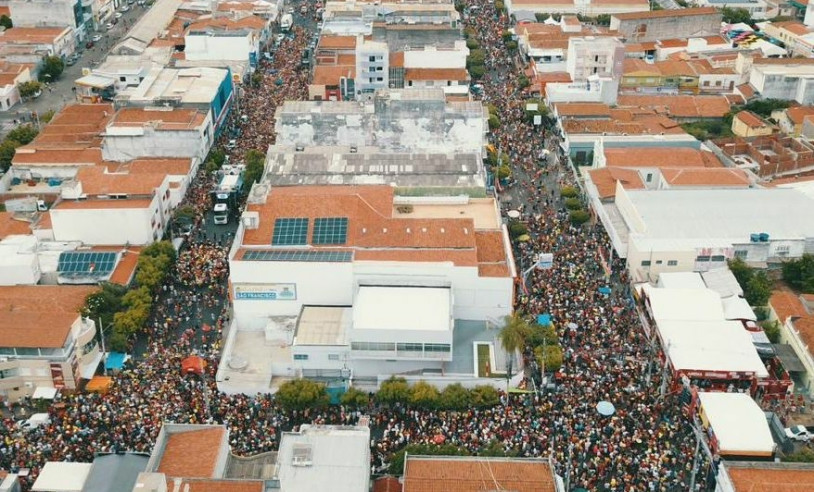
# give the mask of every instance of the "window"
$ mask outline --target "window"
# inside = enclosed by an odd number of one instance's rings
[[[369,56],[368,59],[369,62],[374,62],[376,61],[376,57],[374,56]]]
[[[711,257],[707,255],[701,255],[696,258],[696,262],[709,262]]]
[[[383,77],[377,77],[376,80],[377,82],[381,82],[383,81]]]
[[[735,250],[734,255],[737,258],[742,259],[746,259],[748,256],[748,250]]]
[[[126,82],[126,77],[124,76],[120,76],[119,78],[120,82]]]
[[[339,361],[339,354],[328,354],[328,360],[333,361]]]
[[[653,175],[652,173],[648,173],[646,177],[646,181],[649,183],[652,182]]]
[[[726,260],[725,256],[723,255],[713,255],[712,257],[711,255],[710,261],[717,262],[722,262]]]
[[[677,266],[678,263],[677,260],[668,260],[668,266]]]
[[[18,375],[18,371],[15,367],[14,369],[10,369],[0,370],[0,379],[10,378],[15,377]]]
[[[431,344],[427,343],[429,344],[424,344],[424,352],[450,352],[450,344]]]
[[[651,261],[649,260],[644,260],[641,262],[641,266],[648,266],[648,268],[651,264]]]
[[[352,350],[369,351],[395,351],[396,345],[395,343],[377,342],[352,342],[351,346]]]
[[[309,357],[308,354],[294,354],[293,357],[294,360],[306,361]]]
[[[409,81],[408,82],[408,86],[411,87],[413,86],[413,81],[411,80]]]
[[[421,352],[423,349],[423,343],[400,343],[396,345],[398,351],[414,351]]]
[[[657,260],[656,263],[656,265],[660,265],[664,262],[661,260]]]

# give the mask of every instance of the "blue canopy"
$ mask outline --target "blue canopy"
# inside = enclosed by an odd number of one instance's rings
[[[600,287],[598,290],[600,294],[608,295],[611,293],[611,289],[608,287]]]
[[[539,314],[537,317],[537,323],[542,326],[547,326],[551,324],[551,315],[547,313],[543,314]]]
[[[126,354],[118,352],[110,352],[107,357],[105,368],[109,370],[119,370],[123,367],[125,360]]]

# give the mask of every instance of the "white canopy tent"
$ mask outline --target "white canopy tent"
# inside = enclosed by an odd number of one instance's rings
[[[686,321],[719,320],[725,319],[720,296],[716,292],[709,289],[683,288],[645,288],[644,290],[648,296],[650,309],[653,318],[657,324],[664,320],[682,320]]]
[[[711,428],[718,443],[718,453],[724,456],[753,456],[768,457],[773,455],[775,446],[768,423],[762,410],[759,406],[748,394],[740,393],[699,393],[701,418],[705,425]]]

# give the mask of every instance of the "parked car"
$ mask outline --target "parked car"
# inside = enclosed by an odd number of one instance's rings
[[[96,35],[93,35],[91,39],[92,39],[93,42],[99,42],[102,38],[103,37],[99,34],[94,34]]]
[[[130,9],[131,8],[127,5],[124,5],[120,10],[120,12],[125,13],[129,11]]]
[[[801,425],[796,425],[789,428],[786,428],[785,431],[786,436],[791,439],[802,442],[807,442],[811,440],[814,436],[809,430],[805,427]]]
[[[119,19],[124,15],[120,12],[117,12],[114,14],[114,18]]]
[[[105,25],[105,29],[108,31],[112,30],[114,28],[114,24],[110,23],[108,23]]]

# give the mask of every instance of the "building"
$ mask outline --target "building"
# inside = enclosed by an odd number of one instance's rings
[[[686,38],[719,34],[722,18],[721,11],[713,7],[705,7],[673,10],[641,11],[630,13],[618,13],[611,16],[610,30],[618,32],[627,42],[638,43],[663,39]]]
[[[717,54],[725,56],[732,53],[734,49],[732,41],[720,35],[667,39],[660,39],[656,41],[652,50],[648,49],[644,56],[637,56],[644,59],[647,55],[654,55],[655,60],[662,61],[677,57],[690,58],[692,55],[710,58]],[[650,43],[641,43],[638,45],[647,44],[649,49]],[[629,56],[632,50],[628,52]]]
[[[115,113],[103,131],[102,158],[108,161],[122,162],[142,158],[190,158],[195,160],[191,175],[195,173],[198,163],[204,161],[214,141],[214,129],[211,112],[206,110],[164,107],[133,107],[121,109]]]
[[[141,159],[122,163],[108,163],[80,168],[75,178],[63,184],[60,197],[50,210],[54,239],[58,241],[77,241],[93,245],[147,245],[162,238],[170,222],[172,210],[180,203],[191,180],[191,159]]]
[[[79,310],[88,295],[96,291],[96,287],[82,286],[34,286],[0,286],[0,365],[0,398],[15,401],[22,396],[31,396],[38,387],[74,390],[79,387],[81,379],[90,379],[96,371],[102,356],[95,340],[96,327],[93,321],[79,316]],[[48,309],[43,309],[43,299],[48,299]]]
[[[740,393],[708,392],[699,392],[698,396],[699,404],[699,415],[702,425],[706,430],[709,438],[710,450],[725,459],[729,458],[770,459],[774,456],[775,444],[766,418],[762,409],[748,394]]]
[[[545,98],[548,105],[563,102],[599,102],[612,105],[616,103],[619,84],[623,71],[624,53],[624,46],[617,38],[587,36],[589,37],[571,37],[568,41],[568,51],[566,63],[566,70],[572,82],[560,82],[547,83],[545,87]]]
[[[788,363],[783,362],[795,384],[795,392],[804,394],[809,396],[814,395],[814,354],[812,350],[814,346],[814,297],[808,294],[796,295],[789,291],[775,291],[769,300],[769,304],[772,314],[771,318],[777,320],[780,325],[780,343],[790,346],[791,352],[788,357]]]
[[[778,99],[793,100],[802,105],[814,105],[814,59],[808,58],[779,59],[775,58],[756,58],[752,61],[748,77],[748,82],[759,94],[762,99]]]
[[[188,27],[184,39],[185,46],[184,54],[185,60],[196,61],[213,61],[234,60],[247,62],[253,67],[257,66],[260,55],[260,47],[267,42],[271,31],[270,21],[255,15],[251,15],[237,19],[232,19],[224,17],[202,17]]]
[[[122,91],[128,88],[135,88],[152,73],[158,73],[166,66],[170,65],[175,45],[148,47],[137,54],[123,55],[108,54],[102,63],[96,67],[91,69],[90,73],[75,80],[76,93],[77,101],[81,103],[99,103],[103,101],[111,102],[118,91]],[[179,36],[179,43],[183,42],[182,32]],[[183,60],[176,60],[177,65]]]
[[[720,466],[717,474],[715,492],[746,492],[758,490],[773,490],[781,484],[791,489],[804,490],[814,487],[814,465],[806,463],[724,460]]]
[[[16,27],[0,32],[0,53],[12,53],[19,49],[29,50],[41,56],[56,56],[64,58],[73,54],[76,48],[76,40],[71,27]]]
[[[495,490],[510,490],[518,492],[564,492],[562,481],[556,474],[549,460],[541,458],[510,458],[455,456],[433,456],[407,455],[404,461],[403,492],[429,492],[438,490],[457,491],[482,490],[485,483],[487,487],[495,486]]]
[[[447,102],[443,90],[439,88],[404,90],[391,89],[378,91],[371,101],[358,102],[344,101],[285,101],[277,110],[275,117],[276,143],[278,147],[301,151],[308,147],[321,146],[344,146],[352,153],[357,152],[366,147],[375,148],[382,152],[420,152],[439,153],[458,152],[481,153],[488,128],[486,110],[482,103],[474,101],[458,102]]]
[[[506,2],[508,13],[518,18],[524,18],[533,17],[535,13],[578,14],[593,17],[604,14],[612,14],[624,12],[635,12],[648,11],[650,7],[646,1],[638,0],[610,0],[606,1],[600,0],[511,0]]]
[[[811,57],[814,53],[814,31],[801,22],[795,20],[776,22],[767,22],[762,28],[760,32],[780,41],[788,47],[791,56]]]
[[[31,490],[37,492],[82,492],[92,467],[91,463],[58,462],[50,461],[45,463],[36,480],[33,485]]]
[[[776,121],[782,132],[791,137],[800,137],[803,132],[803,128],[804,120],[808,117],[814,116],[814,106],[796,106],[781,110],[772,111],[771,117]]]
[[[634,279],[656,278],[661,271],[706,271],[724,266],[727,259],[738,257],[751,264],[775,263],[787,258],[799,258],[802,254],[814,252],[814,219],[810,220],[804,215],[788,213],[794,210],[806,210],[812,206],[812,199],[800,191],[782,188],[766,189],[753,188],[747,189],[672,190],[649,191],[617,189],[615,202],[608,211],[611,220],[603,223],[609,231],[615,249],[620,256],[627,258],[629,271]]]
[[[687,122],[707,120],[718,120],[730,112],[733,104],[741,104],[742,99],[738,97],[734,98],[726,96],[704,95],[693,96],[689,95],[639,95],[621,94],[617,99],[617,107],[634,111],[651,110],[658,114],[666,116],[678,122]]]
[[[224,347],[223,360],[248,360],[250,372],[224,362],[218,374],[218,386],[225,391],[273,392],[273,378],[290,374],[313,377],[352,373],[353,379],[376,386],[379,379],[412,371],[408,377],[448,381],[484,381],[475,375],[472,344],[477,341],[496,349],[495,332],[487,329],[486,321],[502,319],[512,311],[515,271],[507,235],[493,198],[439,197],[395,197],[392,186],[308,186],[276,187],[261,197],[255,185],[229,261],[235,324]],[[497,353],[496,370],[504,367],[504,356]]]
[[[304,424],[298,432],[284,432],[281,437],[275,476],[281,490],[329,490],[337,492],[365,492],[370,490],[370,430],[367,425],[349,426]]]
[[[748,140],[738,137],[718,139],[712,143],[718,148],[717,154],[723,159],[728,161],[728,165],[748,170],[763,178],[776,178],[786,176],[795,176],[808,171],[814,169],[814,146],[804,138],[795,138],[778,134],[756,137]]]
[[[356,97],[362,99],[369,99],[373,97],[373,93],[379,89],[385,89],[389,87],[389,49],[387,44],[383,42],[370,41],[362,39],[356,43],[356,58],[355,83]]]
[[[19,85],[32,80],[31,72],[29,66],[22,64],[3,63],[0,67],[0,111],[6,111],[10,109],[22,100],[19,90]]]
[[[706,60],[677,61],[673,60],[650,63],[643,60],[629,58],[624,61],[624,72],[620,86],[620,91],[638,93],[665,94],[687,94],[732,93],[739,77],[731,67],[715,68]]]
[[[752,19],[761,20],[772,18],[778,16],[777,10],[765,0],[736,0],[732,1],[726,0],[693,0],[697,7],[723,9],[724,7],[736,9],[743,9],[749,12]]]
[[[69,27],[76,38],[76,42],[83,42],[92,27],[93,16],[90,3],[86,8],[81,0],[10,0],[8,4],[15,28],[23,27],[27,28],[38,27]]]
[[[751,111],[745,110],[739,112],[733,117],[731,129],[734,134],[739,137],[748,138],[771,135],[776,130],[773,126],[763,119]]]

